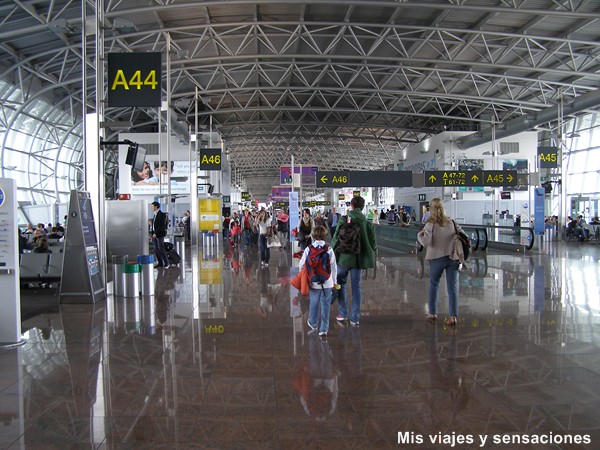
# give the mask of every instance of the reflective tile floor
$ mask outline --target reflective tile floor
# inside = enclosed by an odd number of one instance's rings
[[[256,249],[202,249],[193,256],[189,248],[181,267],[156,272],[155,296],[135,299],[110,298],[94,305],[62,305],[56,313],[39,315],[23,323],[25,345],[0,351],[0,449],[371,449],[396,448],[599,449],[600,437],[600,245],[560,244],[529,254],[476,253],[460,276],[460,321],[456,330],[447,328],[442,320],[430,327],[424,319],[429,267],[419,257],[379,254],[377,269],[368,271],[363,282],[363,316],[360,327],[340,327],[333,321],[326,341],[307,333],[307,302],[289,287],[297,262],[286,251],[273,250],[269,267],[259,268]],[[447,299],[441,287],[440,313],[447,311]]]

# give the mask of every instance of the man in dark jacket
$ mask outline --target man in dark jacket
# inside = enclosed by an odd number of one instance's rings
[[[363,197],[352,197],[351,208],[347,216],[341,216],[330,246],[335,250],[341,226],[349,219],[360,226],[360,254],[336,253],[338,268],[337,279],[342,288],[338,292],[339,306],[337,320],[343,324],[349,317],[351,326],[358,326],[360,321],[362,297],[361,286],[363,269],[375,267],[377,246],[373,224],[368,221],[362,212],[365,202]],[[348,273],[351,277],[352,299],[352,310],[348,317],[346,286]]]
[[[152,241],[157,260],[157,264],[156,267],[160,267],[169,268],[169,264],[167,255],[164,244],[164,240],[167,230],[167,215],[160,210],[160,203],[156,202],[152,202],[152,208],[154,215],[151,231]]]

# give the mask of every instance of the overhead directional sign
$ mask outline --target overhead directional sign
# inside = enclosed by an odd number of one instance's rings
[[[483,172],[483,185],[491,187],[514,186],[518,185],[517,175],[517,171],[511,170],[487,170]]]
[[[348,187],[412,187],[412,172],[408,171],[318,171],[316,175],[316,187],[331,187],[335,188]]]
[[[221,148],[204,148],[200,150],[200,170],[221,170]]]
[[[517,185],[517,171],[496,170],[482,171],[425,171],[425,186],[446,187],[477,186],[488,186],[493,187],[498,186],[513,186]]]
[[[329,201],[309,200],[310,201],[306,201],[302,202],[302,206],[305,207],[327,206],[331,206],[331,202]]]
[[[425,171],[425,186],[447,187],[460,186],[480,186],[484,184],[482,182],[483,178],[483,171],[458,171],[450,170],[448,171]]]
[[[539,168],[558,168],[558,147],[538,147],[537,151],[539,164]]]
[[[162,57],[160,52],[151,52],[147,53],[108,53],[108,107],[114,107],[150,107],[161,106],[161,77]]]

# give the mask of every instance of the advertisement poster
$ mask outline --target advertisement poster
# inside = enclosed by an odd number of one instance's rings
[[[528,159],[515,159],[513,160],[502,160],[502,170],[516,170],[518,174],[528,174]],[[519,185],[508,188],[512,191],[527,191],[529,187],[526,183],[522,185]]]
[[[274,202],[283,201],[287,202],[289,199],[289,194],[291,191],[291,186],[274,186],[270,189],[272,189],[271,193],[272,201]]]
[[[199,229],[202,231],[219,231],[221,224],[221,204],[220,199],[202,199],[198,201],[199,207]]]
[[[189,161],[171,161],[170,165],[165,161],[159,161],[157,157],[148,157],[143,166],[142,171],[135,171],[129,166],[124,166],[129,172],[130,188],[128,193],[132,194],[155,195],[159,195],[162,187],[162,193],[166,193],[168,189],[168,179],[170,173],[171,194],[190,194],[190,184],[189,180],[190,170],[190,165]]]
[[[303,186],[314,186],[316,183],[316,174],[318,171],[318,167],[311,165],[294,165],[294,174],[300,175],[300,181]],[[291,165],[284,165],[280,167],[280,185],[292,185],[292,169]]]

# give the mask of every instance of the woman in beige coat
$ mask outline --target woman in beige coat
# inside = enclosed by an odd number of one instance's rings
[[[449,317],[446,323],[452,326],[456,325],[457,319],[458,287],[458,278],[459,262],[451,258],[452,249],[455,233],[462,231],[456,223],[446,215],[442,199],[434,198],[430,204],[430,215],[424,227],[418,234],[418,240],[426,249],[426,260],[430,260],[430,279],[428,297],[428,311],[427,320],[432,322],[437,319],[438,290],[442,274],[445,270],[446,276],[446,283],[449,302]]]

